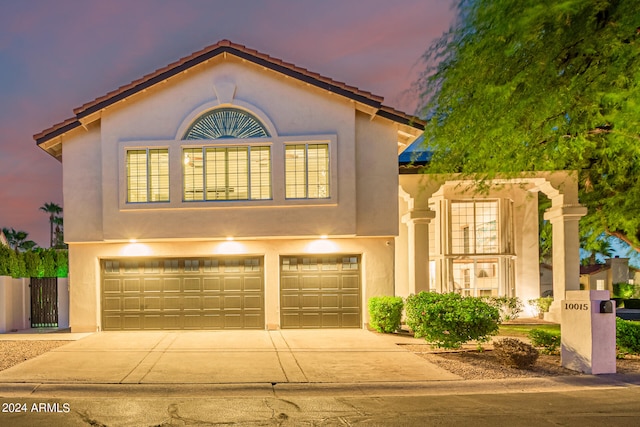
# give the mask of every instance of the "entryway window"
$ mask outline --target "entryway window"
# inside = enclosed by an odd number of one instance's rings
[[[451,201],[451,234],[452,254],[487,254],[498,253],[499,248],[498,241],[498,201]]]
[[[169,202],[169,160],[168,149],[150,149],[141,149],[127,150],[126,156],[127,174],[127,202],[132,203],[163,202]]]

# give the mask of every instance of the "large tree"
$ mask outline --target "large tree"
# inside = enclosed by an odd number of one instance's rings
[[[579,172],[580,198],[590,211],[580,224],[592,235],[604,233],[620,238],[640,252],[640,2],[636,0],[458,0],[458,20],[424,55],[429,66],[419,82],[425,114],[432,121],[426,130],[425,141],[433,156],[426,172],[469,174],[481,182],[498,174],[514,174],[524,171],[575,170]]]

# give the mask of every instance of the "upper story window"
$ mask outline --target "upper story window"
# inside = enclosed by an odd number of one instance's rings
[[[499,252],[498,237],[498,201],[451,201],[451,228],[452,250],[452,254],[494,254]]]
[[[219,200],[262,200],[271,198],[271,163],[269,146],[233,146],[229,147],[203,147],[183,149],[184,179],[183,192],[183,200],[188,201]]]
[[[169,202],[169,160],[168,149],[133,149],[126,152],[127,184],[127,202],[134,203],[157,202]]]
[[[329,172],[329,144],[292,144],[285,146],[285,197],[288,199],[321,199],[330,197],[329,186],[330,179]]]
[[[266,137],[269,135],[265,127],[252,115],[242,110],[231,108],[221,108],[206,113],[197,119],[193,125],[187,130],[184,139],[190,140],[232,138],[243,139],[243,138]]]
[[[223,200],[262,200],[271,198],[271,153],[269,145],[237,144],[227,146],[215,145],[183,149],[183,200],[188,201]],[[224,108],[205,113],[186,131],[185,140],[241,139],[265,137],[269,136],[267,130],[253,115],[241,110],[230,108]]]

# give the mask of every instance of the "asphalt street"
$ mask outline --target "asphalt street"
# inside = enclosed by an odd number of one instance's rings
[[[558,392],[447,395],[373,396],[358,395],[334,397],[327,395],[288,394],[282,398],[275,391],[269,396],[221,397],[115,397],[30,398],[0,399],[3,409],[9,404],[20,405],[27,410],[23,412],[0,412],[0,426],[194,426],[351,426],[355,425],[406,426],[583,426],[637,426],[640,415],[640,387],[628,388],[603,388],[586,390]]]

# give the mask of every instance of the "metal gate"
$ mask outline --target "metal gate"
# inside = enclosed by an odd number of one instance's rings
[[[31,290],[31,328],[48,327],[58,327],[58,311],[57,278],[31,278],[30,286]]]

